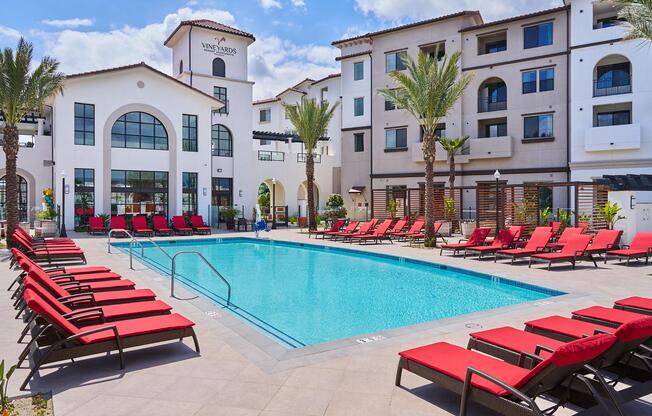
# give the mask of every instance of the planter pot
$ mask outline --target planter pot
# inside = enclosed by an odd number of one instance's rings
[[[235,228],[235,220],[233,219],[226,219],[225,221],[227,230],[234,230]]]
[[[465,238],[469,238],[473,232],[476,228],[477,227],[476,222],[465,222],[461,223],[461,231],[464,237]]]
[[[443,221],[439,232],[442,236],[450,236],[452,232],[452,222],[448,221]]]
[[[51,237],[55,235],[57,226],[56,221],[52,220],[42,220],[40,230],[41,228],[41,236],[44,237]]]

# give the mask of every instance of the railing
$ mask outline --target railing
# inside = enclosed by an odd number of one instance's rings
[[[133,244],[136,243],[141,247],[141,258],[145,257],[144,251],[145,247],[139,239],[132,237],[130,244],[130,269],[134,271],[133,264]],[[162,252],[169,258],[172,259],[172,257],[156,243],[153,239],[149,237],[144,237],[146,239]]]
[[[111,229],[107,234],[107,243],[108,253],[111,254],[111,235],[114,233],[119,233],[128,235],[131,240],[135,239],[134,238],[132,234],[128,231],[123,229]]]
[[[507,100],[502,100],[502,101],[489,98],[490,97],[478,97],[478,112],[488,112],[506,110],[507,106]]]
[[[176,297],[174,293],[175,286],[176,266],[176,260],[179,255],[193,254],[199,256],[206,265],[222,280],[227,287],[228,292],[227,297],[227,307],[230,306],[231,292],[231,285],[211,263],[200,253],[196,251],[179,251],[172,256],[171,275],[171,296]]]
[[[596,97],[632,93],[631,81],[626,84],[618,85],[612,81],[594,81],[593,90],[593,96]]]
[[[305,153],[298,153],[297,156],[297,162],[300,163],[306,163],[307,159],[307,154]],[[321,154],[313,154],[313,157],[314,163],[321,163]]]
[[[284,160],[284,152],[277,151],[273,151],[259,150],[258,153],[258,160],[263,161],[279,161],[283,162]]]

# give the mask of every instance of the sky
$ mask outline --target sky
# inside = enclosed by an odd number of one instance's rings
[[[67,74],[136,63],[143,61],[167,73],[171,73],[171,52],[162,43],[181,20],[207,18],[253,33],[257,40],[249,49],[249,79],[255,82],[254,99],[271,97],[306,77],[317,79],[340,70],[335,58],[340,51],[330,45],[332,41],[398,25],[463,10],[480,10],[485,22],[561,5],[563,0],[388,0],[114,0],[107,1],[87,0],[28,0],[28,8],[21,2],[7,2],[0,17],[0,47],[14,47],[21,35],[33,44],[35,60],[47,55],[57,59],[63,72]]]

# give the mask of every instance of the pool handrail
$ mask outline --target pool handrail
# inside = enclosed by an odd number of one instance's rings
[[[145,254],[144,252],[145,246],[143,245],[141,240],[133,236],[129,244],[130,254],[130,269],[134,270],[133,265],[133,244],[136,243],[141,247],[141,258],[145,259]],[[150,237],[143,237],[162,252],[172,261],[172,257],[157,243]]]
[[[182,255],[191,254],[199,256],[206,265],[224,282],[227,287],[228,292],[227,297],[227,307],[231,306],[230,305],[231,293],[231,285],[217,269],[198,251],[180,251],[175,253],[172,257],[171,274],[171,296],[176,297],[174,293],[175,285],[176,266],[176,262],[177,256]]]
[[[133,236],[128,230],[124,229],[112,229],[108,231],[107,236],[107,245],[108,253],[111,254],[111,235],[115,232],[116,232],[128,235],[133,241],[134,237]]]

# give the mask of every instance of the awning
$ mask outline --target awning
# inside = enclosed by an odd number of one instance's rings
[[[354,186],[347,192],[350,194],[360,194],[365,190],[365,186]]]

